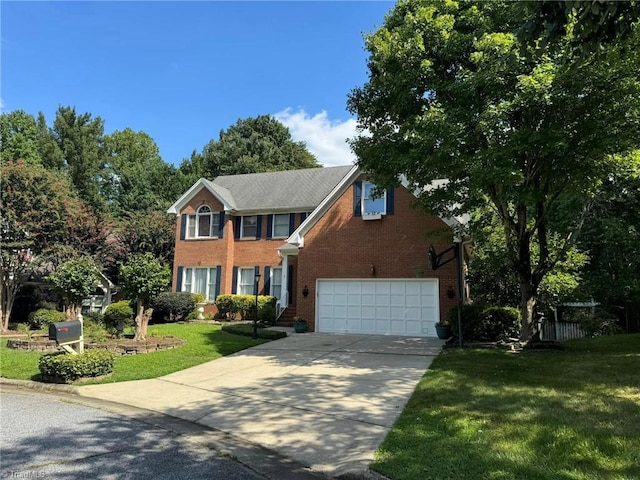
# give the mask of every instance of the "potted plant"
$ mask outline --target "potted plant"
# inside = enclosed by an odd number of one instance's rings
[[[447,323],[441,322],[437,322],[435,325],[437,335],[439,339],[447,339],[451,337],[452,333],[450,325]]]
[[[293,320],[293,325],[295,333],[305,333],[307,330],[307,321],[304,319],[296,316]]]

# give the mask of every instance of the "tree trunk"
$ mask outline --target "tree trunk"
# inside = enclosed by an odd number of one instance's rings
[[[77,312],[78,310],[76,305],[74,304],[69,304],[65,305],[65,316],[66,320],[76,320],[77,318]]]
[[[10,281],[2,283],[0,295],[1,313],[2,320],[1,331],[3,332],[7,332],[11,313],[14,302],[19,286]]]
[[[136,326],[134,340],[138,341],[142,341],[146,340],[147,331],[149,322],[151,318],[153,312],[153,308],[149,308],[145,309],[145,307],[141,299],[138,299],[137,304],[137,308],[135,320],[135,324]]]
[[[522,322],[520,336],[520,341],[528,341],[535,337],[538,333],[537,325],[534,321],[534,315],[537,298],[537,287],[529,281],[521,280],[520,286],[521,296],[520,304],[521,318]]]

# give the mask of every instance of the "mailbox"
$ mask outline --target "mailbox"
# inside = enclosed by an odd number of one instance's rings
[[[49,340],[55,340],[58,344],[69,343],[79,341],[82,335],[82,323],[77,320],[75,321],[67,321],[50,324],[49,329]]]

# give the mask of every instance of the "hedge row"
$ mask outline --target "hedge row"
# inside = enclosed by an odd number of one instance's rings
[[[97,350],[89,350],[77,355],[61,352],[46,354],[40,357],[39,362],[39,369],[44,378],[49,377],[69,382],[85,377],[94,377],[111,374],[113,372],[114,356],[110,351],[95,349]]]
[[[226,295],[219,295],[216,299],[216,303],[220,316],[229,319],[236,319],[239,314],[242,319],[254,318],[255,312],[256,295]],[[276,314],[275,309],[277,298],[273,296],[258,296],[258,319],[267,323],[274,323]]]
[[[479,341],[486,341],[491,342],[508,340],[510,338],[517,338],[520,332],[521,324],[521,315],[518,309],[510,307],[501,307],[476,304],[462,306],[461,314],[463,335],[464,340],[468,342]],[[451,326],[453,335],[458,337],[458,307],[455,307],[449,311],[448,319]]]
[[[234,335],[251,336],[253,335],[253,325],[250,323],[232,323],[230,324],[226,324],[221,327],[223,331]],[[275,330],[270,330],[259,328],[257,330],[258,338],[273,340],[284,338],[288,335],[284,332]]]

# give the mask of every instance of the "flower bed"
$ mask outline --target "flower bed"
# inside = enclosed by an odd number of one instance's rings
[[[100,349],[107,350],[117,355],[130,355],[146,353],[151,353],[159,351],[168,350],[182,346],[185,341],[177,337],[169,336],[162,337],[149,337],[143,342],[134,341],[133,339],[117,339],[96,343],[84,343],[85,350],[94,349]],[[29,351],[54,352],[59,349],[55,341],[46,339],[9,339],[7,342],[7,347],[19,350]]]

